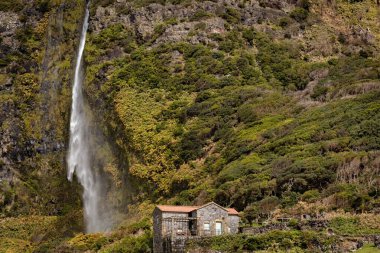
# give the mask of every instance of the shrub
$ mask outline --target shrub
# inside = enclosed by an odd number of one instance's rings
[[[240,11],[234,8],[226,8],[225,12],[221,14],[221,17],[227,21],[227,22],[232,24],[236,24],[240,21],[241,17]]]
[[[328,88],[324,86],[318,85],[314,87],[313,92],[310,96],[312,99],[324,99],[326,97],[328,90]]]
[[[112,4],[115,0],[95,0],[94,3],[95,5],[99,5],[103,7],[106,7]]]
[[[258,209],[261,214],[268,215],[276,209],[280,203],[280,200],[275,196],[269,196],[258,202]]]
[[[37,3],[37,8],[40,12],[44,13],[49,11],[50,7],[50,5],[49,0],[38,0]]]
[[[256,121],[258,118],[254,111],[255,107],[254,105],[249,104],[245,104],[239,107],[237,112],[238,118],[239,121],[245,123],[250,123]]]
[[[287,27],[292,21],[289,17],[285,16],[287,17],[284,17],[280,18],[279,22],[279,26],[281,26],[283,28]]]
[[[22,10],[24,6],[23,2],[20,0],[1,0],[0,3],[0,11],[4,11],[5,12],[9,11],[13,11],[17,12]]]
[[[306,10],[310,10],[309,9],[311,6],[310,0],[299,0],[297,3],[298,6]]]
[[[342,44],[346,44],[347,40],[346,41],[346,37],[341,31],[338,36],[338,41]]]
[[[290,207],[295,205],[296,204],[297,204],[299,198],[299,194],[295,192],[287,191],[282,194],[282,196],[281,203],[283,207]]]
[[[204,135],[201,131],[194,130],[187,133],[185,133],[179,145],[178,149],[180,157],[184,162],[195,159],[199,157],[203,154],[203,150],[202,149],[205,143],[206,143],[206,139]],[[209,129],[204,129],[206,133],[210,131]]]
[[[297,21],[297,22],[301,22],[305,21],[308,17],[309,13],[306,9],[297,7],[290,13],[290,17]]]
[[[154,31],[155,35],[160,36],[165,32],[166,28],[166,24],[162,23],[163,24],[158,24],[155,28],[154,26]]]
[[[250,252],[270,249],[273,245],[277,245],[277,249],[283,250],[287,250],[296,246],[299,249],[307,249],[308,252],[314,252],[320,250],[322,248],[324,252],[335,243],[336,237],[328,237],[324,234],[310,231],[279,231],[275,230],[267,233],[255,235],[233,235],[223,236],[204,238],[200,240],[192,240],[187,243],[188,249],[199,246],[205,249],[211,249],[226,252],[239,252],[248,251]]]
[[[128,236],[119,241],[114,243],[110,246],[105,248],[103,251],[103,249],[99,252],[106,253],[141,253],[152,252],[153,248],[153,241],[152,234],[147,232],[142,235],[138,236]]]
[[[302,200],[308,202],[312,202],[318,200],[320,198],[320,194],[318,190],[311,190],[304,192],[301,197]]]
[[[282,86],[290,88],[294,87],[301,90],[305,88],[310,79],[308,73],[310,73],[310,65],[300,60],[299,50],[297,49],[297,45],[280,42],[274,42],[265,34],[256,31],[255,36],[255,43],[259,50],[257,57],[257,62],[261,67],[264,77],[268,80],[274,79],[280,81]]]
[[[243,38],[251,45],[253,45],[253,42],[255,35],[254,31],[251,29],[245,29],[242,34]]]
[[[190,21],[198,21],[206,19],[212,16],[212,14],[202,9],[199,10],[198,9],[190,19]]]
[[[299,226],[299,221],[296,219],[290,219],[288,223],[289,226],[293,228],[297,228],[298,224]]]

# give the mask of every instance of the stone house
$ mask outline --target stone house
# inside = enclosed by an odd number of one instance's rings
[[[153,213],[154,245],[154,253],[173,252],[183,252],[186,240],[190,238],[194,238],[208,236],[214,236],[231,233],[238,233],[240,217],[238,216],[238,212],[232,208],[225,208],[213,202],[211,202],[202,206],[179,206],[157,205]]]

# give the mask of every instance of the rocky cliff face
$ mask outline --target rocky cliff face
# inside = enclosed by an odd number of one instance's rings
[[[62,212],[65,201],[76,199],[63,189],[70,187],[65,181],[65,144],[67,140],[67,128],[70,104],[71,70],[76,48],[78,26],[82,15],[83,3],[74,1],[60,1],[54,4],[46,2],[31,3],[20,3],[20,8],[14,9],[3,6],[0,16],[1,30],[0,106],[1,124],[0,173],[2,198],[0,202],[3,215],[27,214],[34,213],[57,214]]]
[[[352,44],[353,50],[361,50],[359,44],[368,44],[376,46],[376,30],[376,16],[369,17],[371,12],[377,10],[364,7],[356,10],[361,23],[357,23],[353,20],[349,23],[343,17],[339,16],[339,11],[343,11],[343,7],[334,2],[314,1],[310,7],[315,15],[320,15],[320,19],[313,15],[312,20],[308,20],[311,26],[306,28],[301,19],[307,17],[296,17],[294,21],[288,18],[291,13],[304,5],[303,1],[214,1],[195,2],[184,5],[171,5],[151,4],[145,7],[136,9],[130,1],[118,1],[105,7],[99,6],[95,9],[92,18],[92,30],[95,34],[106,28],[115,24],[122,24],[126,28],[134,30],[138,38],[144,41],[150,40],[155,35],[153,46],[165,43],[185,41],[195,44],[199,43],[208,44],[214,41],[207,35],[214,34],[223,34],[236,25],[251,26],[260,31],[268,32],[277,39],[282,39],[286,35],[305,42],[309,46],[303,50],[309,53],[313,51],[318,54],[324,54],[328,52],[320,51],[322,46],[333,47],[328,49],[331,56],[338,50],[339,45],[331,41],[330,45],[321,45],[322,39],[328,36],[336,36],[342,33]],[[155,28],[166,23],[158,37],[155,33]],[[269,24],[287,26],[282,30],[276,29]],[[333,26],[329,22],[332,17],[337,17]],[[325,25],[330,27],[324,32],[321,28]],[[191,33],[197,28],[200,34]],[[374,2],[372,8],[376,8]],[[319,29],[316,37],[317,31],[313,29]]]

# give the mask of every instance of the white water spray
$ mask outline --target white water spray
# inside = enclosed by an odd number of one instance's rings
[[[76,61],[74,81],[72,95],[72,102],[70,124],[70,138],[68,158],[68,180],[72,181],[74,172],[83,188],[84,217],[86,224],[86,233],[106,231],[107,227],[102,216],[102,212],[100,208],[100,183],[98,175],[93,169],[92,160],[91,143],[91,136],[88,118],[86,115],[85,104],[82,91],[83,77],[82,73],[83,63],[83,54],[85,46],[86,36],[88,25],[89,15],[88,4],[87,4],[80,40],[78,53]]]

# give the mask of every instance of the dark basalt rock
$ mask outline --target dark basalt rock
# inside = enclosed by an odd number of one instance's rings
[[[380,235],[375,235],[373,241],[374,239],[374,243],[375,247],[379,248],[380,250]]]

